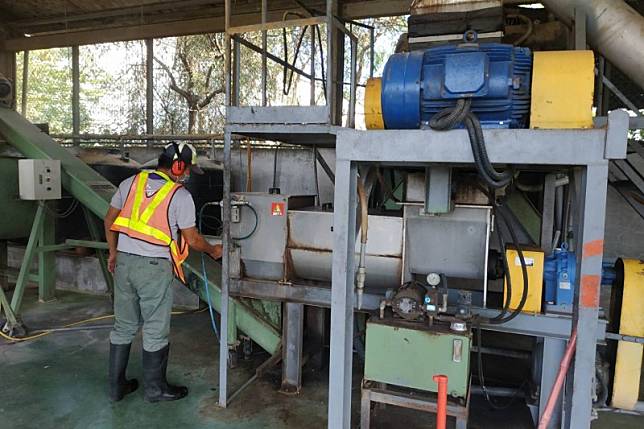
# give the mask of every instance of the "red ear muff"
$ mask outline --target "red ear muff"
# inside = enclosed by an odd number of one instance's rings
[[[176,160],[172,162],[171,173],[176,176],[180,176],[184,174],[186,169],[186,163],[182,160]]]

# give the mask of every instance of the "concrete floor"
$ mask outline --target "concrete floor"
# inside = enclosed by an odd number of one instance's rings
[[[109,329],[55,333],[33,341],[9,345],[0,338],[0,428],[138,428],[326,428],[328,373],[307,368],[304,373],[304,388],[299,396],[287,396],[278,392],[280,376],[278,367],[250,386],[226,409],[217,408],[217,381],[218,353],[216,340],[211,330],[207,312],[173,316],[171,340],[172,345],[168,377],[172,381],[183,383],[190,387],[190,395],[185,399],[173,403],[145,404],[140,389],[117,404],[111,404],[107,398],[106,377]],[[29,290],[25,296],[23,316],[26,324],[32,329],[63,325],[70,322],[111,313],[111,307],[107,298],[60,291],[55,302],[37,304],[35,290]],[[470,428],[532,428],[527,408],[518,401],[508,411],[493,410],[481,397],[473,398],[470,419]],[[432,428],[434,415],[387,407],[385,411],[374,413],[373,428]],[[644,417],[600,412],[600,419],[593,423],[593,428],[639,428],[644,426]],[[230,388],[235,389],[251,376],[254,369],[266,356],[258,352],[251,361],[241,361],[240,367],[230,372]],[[141,378],[140,337],[133,346],[128,376]],[[359,421],[359,387],[360,375],[358,370],[355,377],[354,400],[354,427]],[[95,324],[110,324],[108,319]]]

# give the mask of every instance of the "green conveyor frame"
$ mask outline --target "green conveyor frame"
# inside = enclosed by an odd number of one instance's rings
[[[117,188],[89,166],[60,145],[14,110],[0,107],[0,135],[26,157],[36,159],[55,159],[61,161],[62,186],[80,202],[100,219],[104,218],[109,206],[109,201]],[[280,348],[280,332],[241,300],[231,299],[230,310],[232,330],[237,327],[272,355]],[[220,284],[217,280],[221,279],[221,265],[206,257],[206,268],[209,280],[208,285],[213,308],[218,311],[220,307]],[[186,262],[185,267],[199,278],[202,286],[201,262],[198,255],[193,254]],[[207,300],[204,287],[197,287],[198,294],[203,300]],[[231,341],[235,341],[236,336],[232,336]]]

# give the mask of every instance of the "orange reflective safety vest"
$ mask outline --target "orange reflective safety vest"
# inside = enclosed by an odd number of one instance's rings
[[[110,229],[117,232],[125,234],[132,238],[144,241],[155,245],[168,246],[175,275],[185,284],[185,278],[182,267],[183,262],[187,259],[189,252],[189,246],[180,233],[178,242],[172,238],[171,228],[169,222],[168,211],[171,200],[175,193],[182,185],[174,182],[164,173],[157,171],[152,172],[165,179],[166,183],[149,198],[146,194],[146,185],[151,171],[143,171],[136,176],[132,183],[126,200],[122,209]]]

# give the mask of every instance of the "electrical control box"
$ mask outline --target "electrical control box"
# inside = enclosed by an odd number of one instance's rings
[[[61,166],[59,160],[31,159],[22,159],[18,161],[19,179],[19,194],[21,199],[26,200],[55,200],[61,198]]]

